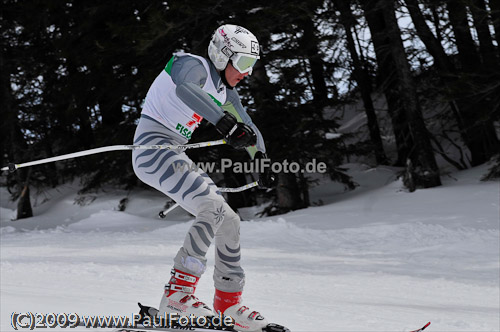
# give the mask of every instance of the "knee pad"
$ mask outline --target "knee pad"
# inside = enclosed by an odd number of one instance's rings
[[[174,268],[184,272],[192,274],[199,277],[205,272],[206,268],[206,258],[204,257],[197,258],[197,257],[190,256],[184,248],[181,248],[178,252],[174,259]]]

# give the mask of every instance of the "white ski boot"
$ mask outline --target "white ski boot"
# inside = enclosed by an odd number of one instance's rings
[[[199,277],[173,269],[171,272],[171,278],[169,282],[165,287],[165,291],[160,303],[158,315],[162,315],[165,313],[176,313],[180,316],[186,316],[193,315],[197,317],[203,316],[207,317],[214,316],[214,312],[204,303],[192,294],[194,294]]]
[[[242,292],[238,292],[230,293],[221,291],[216,289],[214,300],[214,310],[221,313],[225,316],[229,316],[233,318],[234,322],[234,328],[236,331],[261,332],[265,329],[268,324],[267,320],[258,312],[252,310],[245,306],[241,305],[241,296]]]

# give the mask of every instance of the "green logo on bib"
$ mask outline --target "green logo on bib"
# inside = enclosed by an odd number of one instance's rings
[[[192,134],[192,130],[191,132],[190,130],[179,123],[178,123],[176,127],[176,129],[180,134],[188,139],[190,139]]]

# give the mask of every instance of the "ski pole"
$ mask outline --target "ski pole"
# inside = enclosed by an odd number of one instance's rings
[[[228,192],[232,193],[237,192],[241,192],[257,186],[259,185],[258,181],[255,181],[239,187],[233,188],[218,188],[218,191],[223,192]],[[159,217],[163,219],[164,218],[173,210],[179,206],[179,205],[180,204],[176,203],[167,209],[159,212]]]
[[[252,182],[242,186],[234,188],[219,188],[217,189],[221,192],[227,192],[231,193],[240,192],[250,189],[259,185],[258,181],[253,181],[255,182]]]
[[[19,168],[42,164],[63,160],[111,151],[127,150],[150,149],[185,150],[226,144],[225,139],[182,145],[116,145],[97,148],[82,151],[58,156],[38,160],[19,164],[9,163],[8,166],[1,168],[2,172],[8,170],[12,172]]]

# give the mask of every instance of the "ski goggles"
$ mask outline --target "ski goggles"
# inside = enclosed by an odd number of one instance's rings
[[[233,67],[239,72],[242,74],[248,73],[250,76],[252,73],[253,67],[259,58],[258,56],[254,56],[246,54],[239,53],[235,53],[231,58]]]

